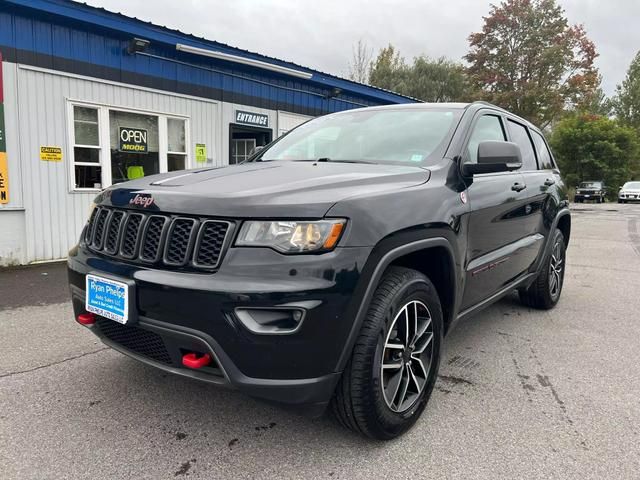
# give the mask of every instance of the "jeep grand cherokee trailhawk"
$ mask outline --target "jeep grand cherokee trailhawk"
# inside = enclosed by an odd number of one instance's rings
[[[485,103],[464,104],[422,104],[368,108],[329,115],[304,123],[239,165],[160,174],[112,186],[96,196],[94,209],[68,262],[75,317],[111,347],[138,360],[170,372],[237,389],[255,397],[300,407],[319,415],[328,405],[343,425],[372,438],[391,439],[408,430],[423,412],[436,381],[444,337],[455,323],[516,289],[526,306],[551,309],[560,298],[565,268],[565,251],[571,233],[566,191],[541,130],[508,112]]]

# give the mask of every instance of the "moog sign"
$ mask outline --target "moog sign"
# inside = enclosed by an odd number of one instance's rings
[[[119,127],[119,149],[121,152],[142,153],[147,153],[148,149],[148,142],[147,144],[148,134],[147,130],[127,127]]]
[[[268,115],[238,110],[236,110],[235,123],[242,124],[263,127],[268,127],[268,122],[269,118]]]

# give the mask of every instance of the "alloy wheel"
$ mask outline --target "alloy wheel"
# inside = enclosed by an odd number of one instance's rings
[[[428,380],[432,363],[434,334],[431,315],[425,304],[414,299],[403,306],[394,318],[384,343],[381,366],[381,384],[384,398],[387,405],[393,412],[402,413],[411,408],[418,400]]]
[[[551,255],[549,273],[549,292],[552,298],[558,298],[562,284],[564,263],[563,253],[560,240],[555,242]]]

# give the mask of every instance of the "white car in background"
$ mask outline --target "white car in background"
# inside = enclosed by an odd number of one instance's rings
[[[640,181],[631,181],[624,184],[620,190],[618,196],[618,203],[624,203],[636,201],[640,201]]]

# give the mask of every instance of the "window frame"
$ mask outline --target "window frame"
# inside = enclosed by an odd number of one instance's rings
[[[158,123],[158,145],[159,169],[160,173],[168,173],[168,154],[177,154],[185,156],[185,169],[192,168],[190,125],[191,117],[187,115],[135,108],[125,107],[117,105],[90,102],[79,100],[67,99],[67,121],[68,169],[68,193],[98,193],[112,185],[110,134],[109,111],[116,111],[153,116],[157,117]],[[76,106],[98,110],[99,152],[99,162],[76,162],[74,147],[91,148],[97,147],[75,144],[75,117],[74,110]],[[75,165],[97,166],[101,168],[101,188],[77,188],[75,181]],[[185,132],[185,152],[172,152],[168,150],[168,129],[167,122],[169,118],[184,120]]]
[[[541,167],[541,163],[539,153],[536,146],[535,139],[533,142],[536,153],[536,156],[538,164],[538,170],[542,171],[551,170],[558,170],[557,164],[554,157],[550,147],[545,137],[542,132],[537,130],[533,128],[529,128],[532,141],[534,138],[533,135],[536,134],[541,138],[544,145],[549,155],[550,160],[551,164],[551,168],[549,169]]]
[[[532,150],[534,154],[535,166],[536,168],[532,170],[524,168],[524,162],[523,165],[518,171],[523,173],[530,172],[535,172],[540,170],[540,164],[538,158],[537,151],[529,127],[526,123],[519,119],[511,116],[507,116],[506,121],[508,133],[508,141],[518,144],[513,140],[513,135],[510,129],[509,122],[514,123],[524,128],[528,138],[531,145]]]
[[[500,111],[487,109],[477,111],[472,121],[462,145],[462,151],[463,163],[472,163],[469,154],[468,147],[475,128],[482,117],[487,116],[492,116],[498,118],[502,131],[505,143],[506,142],[510,141],[505,122],[506,122],[505,117]],[[489,176],[496,175],[513,174],[513,171],[508,171],[504,172],[500,172],[477,174],[480,176]],[[519,170],[515,171],[519,173]]]

